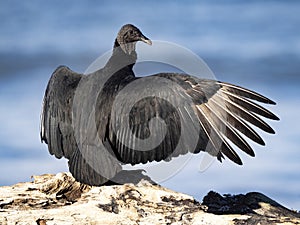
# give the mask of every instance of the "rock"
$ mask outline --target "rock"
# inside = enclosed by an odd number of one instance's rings
[[[249,193],[245,195],[227,195],[223,196],[214,192],[209,192],[204,198],[202,204],[190,196],[170,190],[143,180],[136,184],[130,184],[93,187],[79,183],[68,173],[60,173],[56,175],[49,174],[38,176],[33,176],[33,182],[20,183],[10,186],[0,187],[0,224],[37,224],[41,225],[68,224],[300,224],[300,213],[287,209],[261,193]]]

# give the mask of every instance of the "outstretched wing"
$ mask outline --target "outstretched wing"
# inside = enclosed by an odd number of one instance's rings
[[[201,151],[205,151],[221,160],[224,155],[239,165],[243,163],[232,147],[232,143],[249,155],[254,156],[254,152],[241,134],[264,146],[263,140],[250,125],[251,124],[269,133],[274,133],[273,129],[258,116],[265,117],[269,119],[278,120],[275,115],[252,100],[269,104],[275,104],[273,101],[259,94],[244,88],[227,83],[212,80],[200,79],[182,74],[162,73],[153,76],[140,78],[132,82],[121,91],[115,100],[110,123],[110,139],[120,160],[125,163],[136,164],[169,159],[188,152],[197,153]]]
[[[44,97],[41,117],[40,136],[42,142],[44,141],[48,145],[48,149],[51,154],[56,156],[57,158],[61,158],[63,156],[69,159],[76,148],[76,142],[74,138],[74,132],[72,126],[72,106],[74,93],[79,82],[82,76],[74,72],[65,66],[59,66],[53,73],[48,83],[45,93]]]

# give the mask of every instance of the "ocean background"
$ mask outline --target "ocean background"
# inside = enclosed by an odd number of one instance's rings
[[[0,5],[0,185],[10,185],[18,182],[29,181],[31,175],[67,171],[67,161],[63,159],[59,160],[49,154],[45,144],[41,144],[39,136],[39,122],[42,100],[47,83],[56,66],[63,64],[78,72],[84,72],[95,59],[111,49],[118,30],[123,24],[132,23],[138,26],[147,37],[154,40],[170,41],[186,47],[201,57],[213,71],[217,79],[247,87],[271,98],[278,105],[267,107],[280,117],[280,121],[268,121],[276,131],[275,136],[261,133],[266,143],[264,147],[253,144],[257,157],[252,158],[240,152],[244,165],[239,167],[226,159],[222,164],[216,161],[207,170],[199,171],[202,154],[191,159],[186,166],[161,184],[172,189],[192,195],[200,201],[209,190],[233,194],[260,191],[287,207],[300,210],[300,23],[300,1],[270,1],[215,0],[205,1],[127,1],[122,3],[115,1],[66,1],[62,0],[44,1],[32,0],[28,1],[2,0]]]

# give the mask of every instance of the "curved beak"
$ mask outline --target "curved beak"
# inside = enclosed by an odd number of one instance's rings
[[[149,45],[152,45],[152,41],[148,38],[142,35],[140,38],[141,41]]]

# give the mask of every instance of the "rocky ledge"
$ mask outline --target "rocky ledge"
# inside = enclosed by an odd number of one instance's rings
[[[136,184],[113,185],[98,187],[93,187],[78,183],[69,173],[60,173],[56,175],[49,175],[33,176],[33,182],[20,183],[10,186],[0,187],[0,224],[38,224],[43,225],[60,224],[150,224],[300,224],[300,213],[287,209],[261,193],[250,193],[243,195],[223,195],[213,192],[209,192],[200,203],[190,196],[170,190],[143,180]]]

